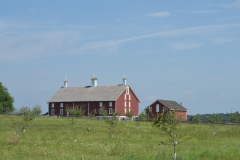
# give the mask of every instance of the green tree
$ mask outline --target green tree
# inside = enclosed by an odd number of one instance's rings
[[[96,109],[92,111],[88,114],[88,119],[89,119],[86,123],[86,125],[88,126],[89,132],[90,130],[90,126],[91,128],[93,119],[97,113]]]
[[[161,144],[166,145],[170,145],[174,147],[174,159],[176,159],[176,146],[186,141],[187,140],[185,140],[181,142],[177,142],[177,127],[181,120],[181,115],[180,117],[176,115],[176,110],[172,111],[168,110],[166,114],[163,113],[165,112],[161,112],[156,119],[152,119],[153,123],[152,122],[152,126],[158,128],[164,132],[171,137],[171,142],[168,142],[166,143],[162,141]]]
[[[136,120],[137,129],[138,131],[139,126],[142,121],[145,121],[147,116],[145,112],[142,111]]]
[[[230,115],[230,121],[235,123],[239,123],[240,121],[240,115],[238,111],[236,111],[236,112]]]
[[[34,115],[32,110],[28,107],[24,107],[24,106],[20,108],[20,112],[23,117],[24,124],[23,122],[22,129],[24,133],[25,131],[25,127],[27,124],[27,122],[30,126],[30,121],[34,119]]]
[[[42,112],[41,105],[36,105],[33,109],[32,111],[34,116],[36,122],[36,117],[38,117]]]
[[[195,124],[196,122],[197,126],[197,132],[198,130],[198,126],[201,121],[200,114],[195,115],[197,116],[193,116],[192,120],[193,120]]]
[[[76,117],[77,119],[77,125],[79,121],[79,120],[83,115],[84,117],[84,114],[85,110],[84,111],[85,106],[83,103],[82,105],[78,106],[80,105],[77,105],[73,107],[67,107],[66,111],[67,111],[70,116],[72,116],[72,124],[73,122],[73,118]]]
[[[102,107],[102,114],[104,117],[105,121],[109,126],[109,135],[112,134],[112,138],[114,137],[115,129],[118,122],[118,116],[122,113],[117,111],[115,112],[113,109],[112,114],[113,115],[109,115],[109,114],[106,108],[104,107]]]
[[[216,124],[219,124],[220,120],[220,116],[218,114],[214,114],[210,116],[206,116],[207,121],[212,125],[214,132],[213,134],[215,135],[216,128]]]
[[[0,104],[0,119],[1,117],[1,112],[2,114],[4,109],[1,102]]]
[[[129,110],[131,111],[129,111],[126,113],[125,114],[129,121],[132,119],[133,115],[133,111]]]
[[[10,94],[8,91],[8,90],[5,86],[4,87],[0,81],[0,102],[2,106],[2,109],[0,110],[0,114],[2,113],[13,112],[14,110],[14,105],[13,107],[14,99]]]

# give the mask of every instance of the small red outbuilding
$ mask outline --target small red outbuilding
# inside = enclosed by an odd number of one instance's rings
[[[150,110],[146,109],[146,114],[147,112],[148,117],[155,116],[157,117],[159,113],[163,112],[167,112],[169,110],[176,110],[176,114],[179,116],[182,116],[182,121],[187,121],[187,109],[180,104],[175,101],[166,100],[162,100],[158,99],[148,107],[151,107],[148,109]],[[151,111],[151,115],[150,113]]]

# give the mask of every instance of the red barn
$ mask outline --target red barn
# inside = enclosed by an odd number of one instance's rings
[[[149,117],[153,116],[157,117],[159,113],[163,112],[167,112],[169,110],[173,111],[172,110],[176,109],[176,113],[178,116],[182,116],[182,121],[187,121],[187,109],[185,108],[181,105],[176,102],[177,101],[163,100],[157,99],[156,101],[149,106],[150,107],[148,111],[148,109],[146,109],[146,112],[148,116]]]
[[[126,113],[130,111],[133,112],[134,117],[138,116],[139,108],[139,104],[140,102],[130,86],[130,85],[126,84],[126,77],[123,78],[123,84],[119,85],[107,85],[97,86],[97,79],[95,76],[91,78],[92,86],[67,87],[67,80],[64,81],[64,87],[62,87],[47,101],[48,105],[48,113],[51,115],[67,116],[66,108],[71,107],[83,105],[85,106],[85,117],[90,113],[96,109],[99,112],[103,106],[107,109],[109,114],[111,115],[113,111],[117,111],[121,112],[120,118],[126,117]],[[96,117],[102,117],[98,112]]]

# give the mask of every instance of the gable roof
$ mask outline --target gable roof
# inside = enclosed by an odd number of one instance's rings
[[[129,85],[104,85],[100,86],[94,86],[96,87],[87,86],[71,87],[61,88],[46,102],[66,102],[91,101],[114,101],[118,99],[118,98],[124,90],[128,87],[132,90]],[[140,102],[139,100],[133,92],[133,93],[138,101]]]
[[[187,109],[186,108],[179,104],[175,101],[165,100],[157,99],[154,103],[157,101],[158,101],[164,105],[165,106],[172,110],[176,109],[180,111],[187,111]]]

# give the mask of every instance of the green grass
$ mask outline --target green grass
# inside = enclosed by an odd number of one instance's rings
[[[168,142],[170,139],[166,134],[158,129],[151,127],[151,123],[141,123],[137,131],[136,122],[119,122],[113,140],[108,133],[108,125],[103,121],[94,121],[90,131],[88,131],[88,126],[84,123],[89,120],[83,119],[79,120],[78,126],[75,119],[72,125],[72,120],[67,118],[39,118],[26,126],[26,133],[20,132],[18,134],[19,144],[9,144],[8,140],[9,134],[13,134],[22,125],[22,117],[18,116],[5,116],[1,115],[0,122],[0,159],[65,159],[125,159],[172,159],[173,155],[173,147],[169,146],[159,145],[161,141]],[[209,125],[199,125],[197,133],[195,124],[180,124],[178,128],[178,142],[186,139],[190,137],[191,139],[177,146],[177,159],[192,160],[202,159],[211,160],[215,160],[224,159],[222,160],[240,159],[240,127],[236,126],[229,126],[223,125],[217,127],[215,136],[213,133],[213,128]]]

